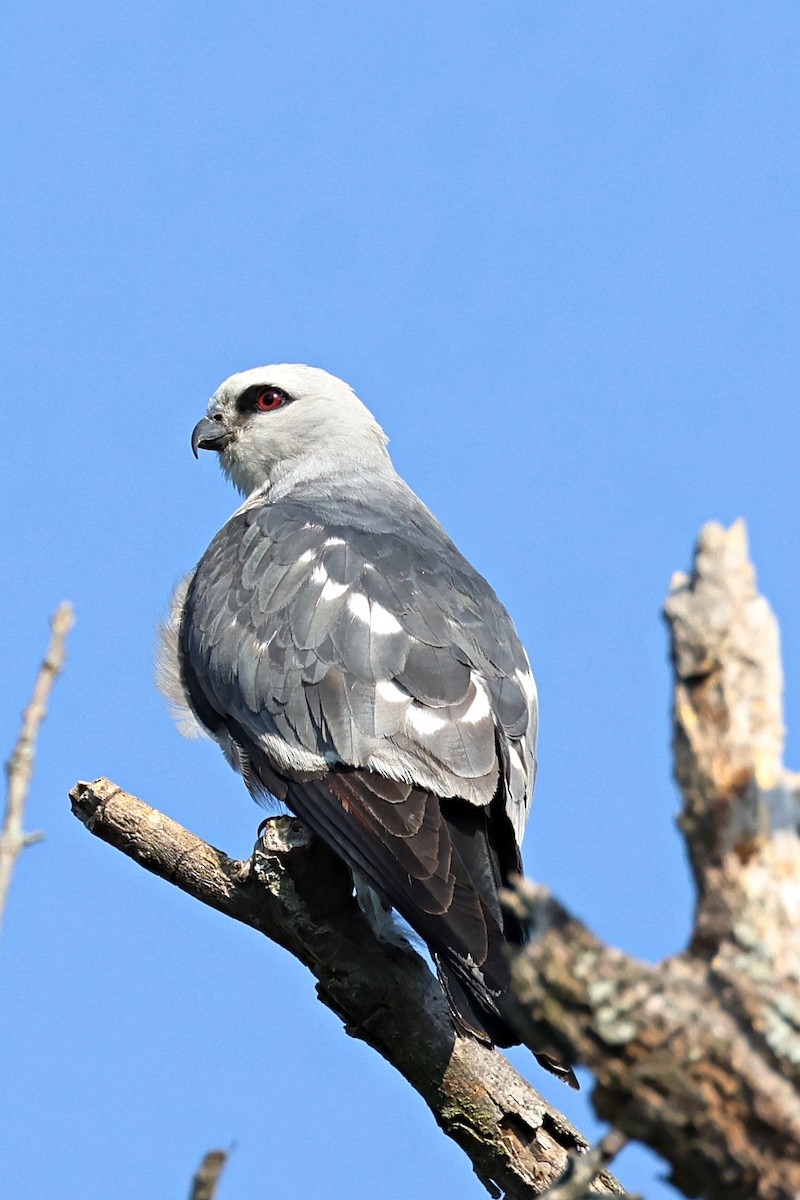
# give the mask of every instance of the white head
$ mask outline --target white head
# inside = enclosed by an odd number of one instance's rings
[[[192,433],[192,447],[196,455],[199,448],[217,451],[223,471],[245,496],[266,486],[272,488],[298,478],[316,478],[350,469],[361,475],[365,469],[384,469],[391,464],[386,449],[387,438],[375,419],[346,383],[323,370],[300,364],[282,364],[255,368],[229,377],[215,392],[208,405],[207,416],[199,422]]]

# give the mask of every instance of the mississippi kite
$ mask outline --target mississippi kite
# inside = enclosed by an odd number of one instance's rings
[[[391,906],[428,943],[457,1028],[501,1047],[519,1041],[502,1012],[509,980],[507,949],[523,938],[517,921],[501,907],[497,892],[512,873],[521,871],[520,845],[534,788],[537,703],[535,680],[511,619],[489,585],[462,556],[438,522],[392,467],[383,430],[347,384],[318,368],[283,364],[236,373],[218,388],[192,435],[192,448],[216,451],[223,471],[246,497],[173,598],[172,617],[163,630],[162,686],[187,719],[215,738],[254,796],[272,794],[312,828],[351,867],[362,902],[376,917]]]

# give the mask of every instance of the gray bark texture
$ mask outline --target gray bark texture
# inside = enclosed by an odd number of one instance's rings
[[[475,1171],[491,1195],[527,1200],[542,1193],[569,1169],[569,1155],[590,1150],[586,1140],[516,1072],[501,1053],[455,1033],[440,986],[418,953],[379,941],[353,899],[351,877],[338,859],[298,821],[284,816],[268,821],[249,861],[233,860],[107,779],[78,784],[70,792],[74,812],[90,832],[198,900],[251,927],[290,951],[316,975],[318,998],[340,1017],[348,1033],[372,1046],[407,1079],[427,1103],[440,1127],[467,1152]],[[595,1185],[597,1192],[622,1194],[623,1189],[607,1171],[600,1169]]]
[[[783,685],[777,622],[765,598],[758,593],[743,522],[726,530],[714,523],[702,529],[691,574],[674,576],[664,611],[672,638],[675,773],[682,797],[681,825],[696,884],[697,904],[691,944],[682,952],[652,967],[603,944],[543,888],[522,880],[511,900],[529,918],[532,938],[514,964],[514,986],[530,1045],[550,1045],[561,1060],[587,1065],[597,1078],[593,1098],[597,1113],[628,1136],[646,1142],[670,1164],[672,1181],[687,1195],[717,1200],[798,1200],[800,1188],[800,776],[784,768]]]
[[[212,1150],[205,1155],[193,1179],[188,1200],[215,1200],[221,1176],[228,1159],[228,1152],[223,1150]]]
[[[32,698],[24,712],[19,736],[6,766],[7,789],[3,816],[0,828],[0,927],[3,920],[12,877],[17,861],[23,850],[41,840],[41,833],[24,833],[25,810],[33,774],[36,748],[40,728],[45,718],[52,688],[64,665],[66,654],[66,639],[75,619],[70,604],[63,603],[51,619],[51,638],[35,682]]]

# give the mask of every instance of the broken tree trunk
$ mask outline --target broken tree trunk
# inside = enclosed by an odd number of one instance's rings
[[[743,522],[728,529],[710,523],[702,530],[691,575],[675,575],[664,610],[673,641],[675,773],[684,800],[680,820],[698,892],[694,930],[687,950],[653,967],[603,944],[542,888],[522,881],[513,900],[530,921],[533,937],[514,965],[515,989],[532,1046],[551,1045],[556,1055],[592,1068],[597,1082],[593,1097],[597,1112],[629,1136],[648,1143],[672,1165],[671,1180],[688,1195],[720,1200],[797,1200],[800,1188],[800,777],[783,767],[782,673],[777,622],[765,598],[758,593]]]

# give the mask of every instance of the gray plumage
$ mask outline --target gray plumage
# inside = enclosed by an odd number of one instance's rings
[[[223,383],[193,435],[193,448],[212,448],[247,500],[220,531],[175,599],[164,637],[162,685],[218,741],[253,793],[278,796],[336,850],[355,873],[427,940],[459,1027],[504,1045],[517,1040],[501,1012],[508,979],[506,944],[521,940],[521,931],[499,906],[498,889],[511,872],[521,869],[519,850],[534,784],[537,709],[534,679],[513,624],[490,586],[462,556],[437,521],[394,471],[378,424],[346,384],[315,368],[285,365],[244,372]]]

